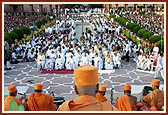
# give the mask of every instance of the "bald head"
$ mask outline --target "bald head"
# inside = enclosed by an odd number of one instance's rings
[[[75,90],[76,94],[80,96],[85,95],[94,96],[95,98],[97,91],[98,93],[98,86],[100,85],[96,84],[98,85],[86,86],[76,86],[75,84]]]

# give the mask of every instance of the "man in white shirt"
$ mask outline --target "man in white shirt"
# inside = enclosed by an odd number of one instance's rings
[[[163,64],[163,53],[161,52],[159,57],[157,58],[157,62],[156,71],[154,75],[154,76],[156,79],[159,71],[160,71],[162,77],[164,77]]]
[[[101,57],[97,56],[99,55],[97,53],[96,56],[94,59],[94,66],[95,66],[99,69],[97,70],[102,70],[103,68],[103,59],[102,61]]]
[[[116,52],[113,57],[114,66],[115,68],[119,68],[121,65],[121,60],[120,62],[121,58],[119,56],[118,54],[117,56],[118,52]]]
[[[72,54],[67,60],[65,64],[67,70],[74,70],[75,68],[75,59],[74,61]]]
[[[58,55],[58,57],[55,62],[55,68],[56,70],[61,69],[65,68],[64,67],[65,60],[63,56],[62,58],[61,55]]]
[[[86,57],[86,52],[84,52],[84,54],[81,59],[80,65],[90,65],[90,63],[88,57],[87,55]]]
[[[44,69],[45,61],[45,57],[41,51],[40,55],[38,55],[37,60],[37,66],[38,70]]]
[[[53,69],[54,64],[51,58],[49,57],[51,56],[47,56],[47,57],[45,64],[45,68],[48,70],[46,71],[50,70],[54,70]]]
[[[110,56],[111,55],[107,55],[107,57],[105,59],[105,69],[109,70],[112,69],[113,69],[113,65],[112,60]]]
[[[155,60],[157,58],[159,50],[159,46],[158,48],[157,43],[155,43],[154,46],[153,51]]]

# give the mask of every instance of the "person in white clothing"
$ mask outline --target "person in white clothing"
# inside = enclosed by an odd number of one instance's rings
[[[157,63],[156,70],[154,76],[156,78],[158,78],[158,73],[160,72],[162,77],[164,77],[163,63],[163,53],[161,52],[159,57],[157,59]]]
[[[159,46],[158,48],[157,43],[155,43],[154,46],[153,51],[155,60],[157,58],[159,50]]]
[[[80,65],[90,65],[90,63],[88,57],[87,55],[86,57],[86,52],[84,52],[84,54],[81,59],[80,62],[81,60]]]
[[[146,70],[146,69],[150,71],[151,64],[151,60],[149,55],[147,55],[147,57],[144,62],[144,70]]]
[[[99,69],[97,70],[102,70],[103,68],[103,59],[102,61],[101,57],[97,56],[99,55],[97,53],[96,56],[94,59],[94,66],[95,66]]]
[[[113,65],[112,60],[110,56],[111,55],[107,55],[107,57],[105,59],[105,69],[109,70],[112,69],[113,69]]]
[[[73,59],[73,55],[71,55],[67,60],[65,64],[65,66],[67,70],[74,70],[76,66],[75,65],[75,60]]]
[[[63,56],[62,58],[61,55],[58,55],[58,57],[55,62],[55,68],[56,70],[60,69],[64,69],[65,60]]]
[[[114,68],[118,69],[121,65],[121,60],[118,54],[117,56],[117,53],[119,52],[116,52],[113,57],[114,67]]]
[[[38,70],[44,69],[45,61],[45,57],[43,53],[41,52],[39,56],[38,54],[37,61],[37,66]]]
[[[47,58],[45,64],[45,70],[46,68],[48,72],[48,70],[53,70],[54,64],[51,58],[49,57],[51,56],[47,56]]]

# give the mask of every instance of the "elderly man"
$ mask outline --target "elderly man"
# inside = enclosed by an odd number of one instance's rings
[[[26,111],[27,110],[27,106],[25,97],[22,97],[19,99],[16,98],[17,94],[17,90],[16,85],[10,85],[9,87],[8,85],[9,96],[5,97],[4,102],[4,111],[9,111],[9,105],[12,100],[13,100],[18,104],[16,105],[21,105],[21,103],[24,107]],[[25,101],[23,104],[22,101],[24,98],[25,100]]]
[[[136,105],[137,98],[136,97],[131,95],[131,86],[129,85],[124,85],[124,96],[120,97],[116,102],[114,105],[118,110],[123,111],[136,111],[137,110]]]
[[[78,96],[76,99],[64,102],[58,109],[58,111],[111,111],[115,110],[111,104],[104,102],[99,102],[96,98],[96,94],[98,91],[98,86],[99,88],[98,81],[98,71],[96,67],[91,65],[82,65],[84,66],[80,66],[74,70],[75,90],[75,91]]]
[[[35,89],[35,93],[30,95],[28,98],[28,107],[30,111],[56,111],[57,106],[54,104],[54,101],[52,96],[42,93],[43,85],[44,84],[35,84],[34,89]]]
[[[147,107],[156,107],[159,109],[157,110],[162,110],[162,108],[164,105],[164,92],[159,89],[160,84],[160,80],[155,79],[153,80],[152,81],[152,87],[153,91],[152,91],[147,95],[143,97],[143,101],[147,103],[146,104],[149,106]]]

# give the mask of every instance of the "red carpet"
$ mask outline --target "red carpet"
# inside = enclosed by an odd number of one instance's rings
[[[47,73],[51,74],[55,73],[56,74],[73,74],[75,72],[72,70],[53,70],[49,71],[51,70],[48,71],[44,69],[44,71],[43,69],[41,73],[43,74],[47,74]]]

